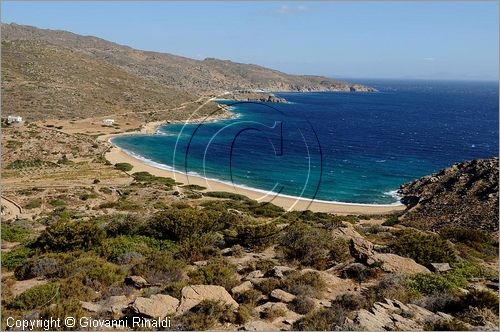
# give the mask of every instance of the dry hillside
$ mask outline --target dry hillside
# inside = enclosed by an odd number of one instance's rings
[[[42,41],[76,50],[141,77],[146,77],[169,86],[193,92],[218,92],[241,89],[257,89],[275,91],[365,91],[371,89],[360,85],[337,81],[325,77],[289,75],[278,71],[251,64],[243,64],[213,59],[206,59],[201,61],[165,53],[143,51],[120,45],[98,38],[90,36],[83,36],[64,31],[51,30],[13,24],[3,24],[2,29],[2,40],[17,40]]]
[[[49,118],[69,119],[74,118],[85,118],[116,113],[151,111],[172,108],[195,98],[186,92],[180,91],[130,73],[120,68],[73,49],[40,41],[29,41],[2,41],[2,109],[4,114],[19,114],[30,120],[37,120]]]

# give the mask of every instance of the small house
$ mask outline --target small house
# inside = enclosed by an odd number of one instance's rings
[[[104,125],[108,126],[112,126],[114,124],[115,120],[113,119],[104,119],[103,122]]]
[[[23,122],[23,118],[20,116],[8,116],[7,119],[7,123],[10,124],[18,124]]]

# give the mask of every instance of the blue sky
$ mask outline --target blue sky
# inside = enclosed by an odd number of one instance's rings
[[[255,63],[295,74],[315,74],[336,77],[377,78],[470,79],[498,79],[499,63],[498,2],[370,2],[130,2],[14,2],[2,1],[2,22],[33,25],[38,27],[67,30],[84,35],[92,35],[140,49],[167,52],[194,58],[213,57],[247,63]]]

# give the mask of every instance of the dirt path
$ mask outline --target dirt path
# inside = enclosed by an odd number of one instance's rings
[[[22,208],[19,204],[12,200],[2,195],[1,198],[1,203],[4,208],[4,212],[1,214],[11,217],[15,218],[22,214],[23,213],[23,209]]]

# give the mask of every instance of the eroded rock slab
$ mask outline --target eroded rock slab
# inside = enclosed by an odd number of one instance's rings
[[[220,301],[222,303],[230,306],[236,309],[239,305],[231,296],[222,286],[210,285],[191,285],[183,288],[181,293],[182,293],[181,303],[177,310],[177,314],[182,314],[189,310],[204,300]]]
[[[137,313],[148,317],[155,318],[164,318],[167,316],[175,314],[179,304],[179,300],[171,296],[162,294],[157,294],[147,298],[143,297],[139,297],[132,303],[131,308]]]

